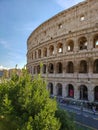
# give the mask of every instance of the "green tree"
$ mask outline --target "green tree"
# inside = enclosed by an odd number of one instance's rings
[[[74,116],[73,114],[69,115],[66,111],[58,108],[58,109],[55,114],[58,119],[60,120],[61,124],[60,130],[75,130]]]
[[[42,79],[40,74],[35,77],[32,82],[32,78],[30,74],[24,69],[23,68],[21,76],[18,76],[16,72],[12,75],[12,77],[10,81],[5,81],[4,79],[0,85],[0,129],[9,130],[74,130],[74,125],[73,121],[68,114],[68,113],[62,110],[58,109],[57,104],[55,98],[54,100],[49,98],[49,93],[46,88],[47,82]],[[7,129],[4,128],[6,127]]]
[[[0,106],[1,104],[0,111],[0,118],[3,117],[3,121],[9,120],[8,121],[10,126],[12,123],[12,122],[16,123],[13,127],[12,129],[16,129],[16,125],[18,130],[59,130],[60,126],[60,122],[59,121],[55,116],[55,112],[57,109],[57,105],[55,100],[51,100],[49,97],[49,94],[46,88],[46,82],[42,79],[40,75],[34,78],[33,82],[32,79],[31,75],[29,75],[25,69],[22,70],[22,74],[20,77],[15,73],[12,77],[10,81],[5,81],[0,84],[0,100],[1,98]],[[7,130],[9,130],[8,127],[7,125]]]

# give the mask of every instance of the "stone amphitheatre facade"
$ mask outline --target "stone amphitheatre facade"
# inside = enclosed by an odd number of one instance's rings
[[[93,102],[98,102],[98,0],[86,0],[70,8],[59,13],[53,17],[43,23],[32,32],[27,41],[27,68],[32,75],[33,77],[41,71],[42,75],[43,78],[47,79],[48,84],[47,86],[50,91],[50,94],[55,96],[62,97],[66,99],[72,99],[81,101],[81,100]],[[44,63],[42,69],[40,69],[40,62]]]

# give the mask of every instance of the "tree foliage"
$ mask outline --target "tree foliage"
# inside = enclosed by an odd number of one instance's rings
[[[49,94],[46,88],[46,82],[42,79],[40,75],[34,78],[33,82],[32,79],[31,74],[30,76],[24,68],[20,77],[15,73],[12,77],[10,81],[3,81],[0,85],[0,106],[1,104],[0,111],[0,117],[5,117],[2,119],[6,120],[7,119],[12,122],[16,122],[17,126],[17,129],[22,130],[59,130],[60,126],[60,124],[58,120],[55,116],[55,111],[57,110],[56,101],[52,100],[49,98]]]
[[[74,122],[73,118],[74,120],[73,116],[74,118],[73,114],[69,115],[65,110],[59,109],[56,111],[56,117],[60,120],[61,124],[60,130],[75,130],[75,126]]]
[[[23,68],[21,76],[18,76],[16,72],[13,73],[11,80],[7,81],[3,80],[1,84],[0,85],[0,119],[2,123],[7,124],[7,126],[2,127],[1,129],[7,130],[51,130],[74,130],[74,126],[73,126],[72,122],[66,112],[62,111],[57,108],[57,104],[55,100],[49,98],[49,93],[46,88],[47,82],[42,79],[40,74],[35,77],[32,82],[32,78],[30,74],[24,69]],[[9,124],[11,127],[8,127],[8,125]],[[6,129],[4,128],[6,127],[8,128]]]

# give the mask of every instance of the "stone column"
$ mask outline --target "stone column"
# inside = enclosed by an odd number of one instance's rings
[[[41,58],[43,58],[43,52],[44,50],[42,46],[41,53]]]
[[[67,72],[67,62],[69,61],[64,61],[64,68],[63,66],[64,70],[65,75]]]
[[[74,87],[74,97],[77,101],[80,97],[80,95],[79,84],[75,84],[77,85]]]
[[[49,46],[47,46],[47,58],[49,55]]]
[[[66,83],[64,83],[63,86],[63,97],[66,97],[68,94],[68,89],[66,88],[68,88]]]
[[[77,52],[79,51],[79,45],[77,37],[75,40],[74,38],[74,51]]]
[[[65,97],[65,87],[63,83],[62,86],[62,97]]]
[[[93,43],[94,45],[93,41],[93,37],[90,33],[88,36],[88,50],[92,50],[93,48]]]
[[[93,84],[88,84],[90,85],[88,91],[88,100],[92,102],[94,101],[94,89],[92,85]]]
[[[46,74],[48,78],[48,63],[46,63]]]
[[[63,78],[65,74],[65,63],[64,58],[62,62],[63,68]]]
[[[91,77],[92,79],[93,69],[93,59],[94,58],[91,57],[87,58],[88,68],[88,79],[90,80]]]
[[[76,61],[74,61],[74,75],[76,78],[76,79],[80,78],[78,77],[79,75],[79,69],[80,65],[78,60]]]
[[[57,49],[56,45],[58,44],[54,43],[56,44],[53,44],[54,48],[54,55],[58,54],[57,53]]]
[[[63,54],[64,54],[67,52],[66,47],[67,49],[66,41],[67,40],[63,39]]]
[[[57,85],[56,87],[56,82],[54,83],[53,92],[55,93],[53,93],[56,97],[57,93],[57,87],[56,89]]]
[[[53,63],[54,67],[54,74],[56,74],[56,62]]]

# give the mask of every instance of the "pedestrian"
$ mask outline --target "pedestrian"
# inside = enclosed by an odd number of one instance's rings
[[[96,112],[96,106],[93,106],[92,108],[93,112],[94,116]]]

